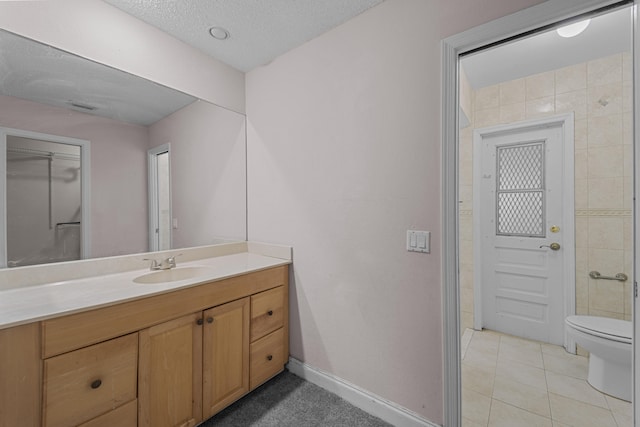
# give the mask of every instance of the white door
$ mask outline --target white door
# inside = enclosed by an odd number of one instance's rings
[[[149,234],[149,251],[158,251],[171,249],[172,245],[172,237],[171,194],[170,163],[170,144],[168,143],[148,150],[148,170]]]
[[[527,338],[560,345],[565,343],[564,325],[566,280],[564,259],[567,244],[574,245],[574,241],[565,241],[565,236],[573,237],[573,231],[567,232],[563,210],[564,205],[570,203],[573,212],[572,190],[570,201],[564,193],[565,183],[564,162],[565,150],[563,125],[557,122],[536,125],[514,126],[493,131],[483,130],[476,133],[476,147],[480,162],[476,171],[475,206],[480,210],[477,223],[476,266],[481,283],[482,327]]]

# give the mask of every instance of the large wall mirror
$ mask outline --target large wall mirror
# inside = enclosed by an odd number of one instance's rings
[[[246,125],[245,116],[149,81],[0,29],[0,193],[0,265],[13,267],[85,258],[139,253],[155,249],[192,247],[246,239]],[[150,170],[150,161],[160,153],[165,153],[157,170]]]

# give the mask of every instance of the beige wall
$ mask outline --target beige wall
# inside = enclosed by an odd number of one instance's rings
[[[631,194],[632,190],[632,103],[631,55],[627,53],[612,56],[480,89],[474,93],[472,126],[462,130],[460,143],[461,157],[461,287],[462,327],[472,327],[473,323],[472,174],[472,129],[573,111],[575,115],[576,309],[578,314],[589,314],[631,320],[631,280],[624,284],[618,281],[594,280],[588,277],[589,271],[596,270],[606,276],[624,272],[631,278],[632,266]]]

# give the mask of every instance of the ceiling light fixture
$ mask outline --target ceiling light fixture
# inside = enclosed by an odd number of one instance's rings
[[[225,40],[229,38],[230,34],[225,28],[214,26],[209,29],[209,32],[212,37],[218,40]]]
[[[591,20],[592,19],[588,19],[559,28],[555,31],[562,37],[567,38],[574,37],[583,32],[588,26]]]

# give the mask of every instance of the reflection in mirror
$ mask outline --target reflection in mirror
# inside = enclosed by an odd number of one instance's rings
[[[171,190],[170,171],[170,144],[165,144],[149,150],[148,155],[149,181],[149,229],[150,251],[167,250],[171,248],[171,199],[170,194]]]
[[[80,231],[82,215],[80,146],[46,141],[9,135],[6,144],[6,194],[7,206],[6,215],[7,233],[6,237],[7,253],[7,265],[11,267],[81,259],[81,236]]]
[[[89,141],[92,155],[86,165],[90,170],[87,192],[92,196],[87,211],[87,229],[82,231],[81,242],[87,242],[83,257],[100,257],[144,252],[155,248],[151,246],[147,162],[148,150],[170,143],[169,182],[170,206],[164,208],[162,248],[170,244],[175,248],[213,244],[246,239],[246,179],[245,116],[151,82],[19,36],[0,30],[0,69],[4,78],[0,82],[0,127]],[[23,191],[11,198],[30,200],[33,194]],[[31,259],[37,255],[33,252],[14,257],[18,259]],[[13,223],[8,224],[7,236],[14,234]],[[74,232],[71,228],[64,231],[70,239]],[[43,226],[49,227],[46,217]]]
[[[171,229],[170,225],[171,221],[170,198],[170,186],[169,163],[169,151],[157,154],[157,172],[156,177],[158,184],[158,208],[157,212],[158,216],[158,250],[167,250],[171,248]]]

